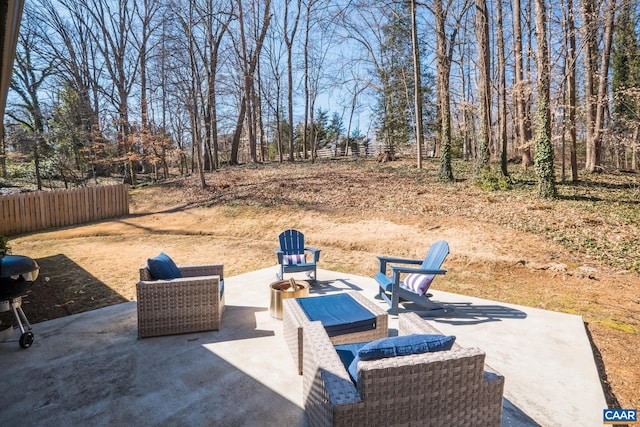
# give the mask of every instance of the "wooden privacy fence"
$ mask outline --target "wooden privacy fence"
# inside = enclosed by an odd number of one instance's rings
[[[10,235],[35,231],[53,227],[67,226],[125,215],[129,214],[129,185],[120,185],[87,187],[67,190],[40,191],[0,196],[0,235]]]

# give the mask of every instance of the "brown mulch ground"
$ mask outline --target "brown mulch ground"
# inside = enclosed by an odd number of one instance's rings
[[[560,198],[554,202],[536,199],[533,179],[519,176],[511,191],[487,191],[472,183],[462,169],[455,174],[463,179],[451,184],[437,183],[437,162],[428,162],[420,172],[409,162],[326,161],[315,164],[304,162],[227,168],[206,175],[208,187],[200,190],[198,177],[179,178],[131,191],[131,216],[110,221],[16,237],[10,241],[14,253],[26,254],[39,260],[42,275],[25,299],[25,313],[36,322],[134,299],[138,267],[162,249],[183,264],[223,260],[227,276],[275,265],[273,250],[279,232],[290,226],[304,230],[308,241],[323,249],[322,268],[372,276],[376,268],[375,255],[382,254],[422,258],[430,242],[441,237],[449,241],[452,251],[446,262],[447,274],[433,286],[446,291],[581,315],[585,321],[610,404],[637,409],[640,404],[640,298],[636,287],[640,281],[640,248],[637,237],[640,226],[640,178],[634,174],[609,174],[586,179],[579,185],[559,186]]]

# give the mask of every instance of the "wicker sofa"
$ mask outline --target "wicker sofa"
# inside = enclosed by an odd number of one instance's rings
[[[451,350],[359,362],[357,386],[353,383],[322,326],[315,321],[304,329],[304,356],[303,397],[305,409],[310,426],[439,426],[501,426],[504,378],[484,363],[485,355],[481,350],[474,348],[464,348],[455,343]],[[415,313],[399,314],[399,331],[400,335],[415,334],[436,334],[440,333]]]
[[[140,268],[140,281],[136,284],[138,328],[138,334],[140,338],[155,336],[177,334],[211,330],[219,330],[224,307],[223,274],[223,264],[209,264],[204,265],[178,266],[182,278],[170,280],[153,280],[147,266]]]

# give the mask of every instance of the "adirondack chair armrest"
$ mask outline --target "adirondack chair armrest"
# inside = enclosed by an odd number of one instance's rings
[[[377,256],[377,257],[381,262],[384,261],[388,263],[392,263],[411,264],[420,264],[424,261],[422,260],[411,259],[403,258],[392,257],[382,256]]]
[[[321,250],[316,248],[306,246],[304,249],[307,251],[311,252],[312,255],[316,263],[319,261],[320,255]]]
[[[393,283],[399,283],[400,274],[404,273],[409,274],[409,273],[420,274],[442,275],[446,274],[447,270],[441,269],[426,269],[414,268],[395,266],[390,266],[393,273]]]
[[[276,248],[275,251],[276,254],[278,259],[278,264],[282,264],[283,262],[284,253],[280,248]]]
[[[388,263],[401,264],[408,264],[417,265],[421,264],[424,260],[419,260],[402,258],[383,256],[377,256],[380,263],[380,273],[387,275],[386,274],[386,268]]]

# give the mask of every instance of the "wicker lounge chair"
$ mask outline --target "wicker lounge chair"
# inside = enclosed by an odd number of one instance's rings
[[[485,355],[481,350],[474,348],[464,348],[456,344],[450,350],[358,362],[358,382],[354,384],[323,327],[316,321],[304,328],[304,357],[303,400],[310,426],[475,426],[482,427],[497,426],[501,425],[504,377],[494,371],[484,363]],[[414,334],[440,334],[416,313],[401,313],[399,317],[399,331],[401,335]]]
[[[284,336],[296,364],[299,374],[302,375],[303,363],[303,332],[305,327],[313,322],[309,319],[300,304],[298,299],[288,299],[283,301],[283,330]],[[333,333],[329,340],[334,345],[374,340],[380,338],[385,338],[388,334],[388,314],[374,303],[369,300],[357,292],[347,292],[341,295],[349,295],[356,302],[370,312],[372,316],[375,316],[375,327],[363,330]],[[318,298],[325,298],[330,295],[325,296],[310,297],[307,299]]]
[[[140,338],[155,336],[177,334],[211,330],[219,330],[224,306],[224,287],[223,264],[178,266],[182,277],[171,280],[153,280],[149,270],[146,266],[140,269],[140,281],[136,284],[138,324],[138,334]]]

